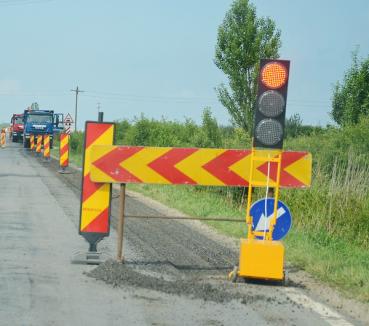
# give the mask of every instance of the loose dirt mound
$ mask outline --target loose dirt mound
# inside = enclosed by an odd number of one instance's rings
[[[162,292],[175,295],[184,295],[193,298],[201,299],[220,303],[224,302],[228,302],[232,300],[240,300],[243,304],[254,303],[258,301],[271,299],[259,294],[253,295],[249,295],[241,293],[237,291],[237,284],[232,284],[225,281],[222,283],[218,280],[215,285],[208,281],[200,278],[168,280],[163,277],[156,277],[148,274],[146,271],[143,273],[135,268],[125,264],[118,263],[112,260],[108,260],[87,274],[89,276],[103,281],[114,286],[127,286],[138,287]]]

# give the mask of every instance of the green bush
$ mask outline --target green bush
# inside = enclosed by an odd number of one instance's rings
[[[77,131],[72,133],[70,139],[70,148],[71,152],[80,153],[82,153],[83,149],[84,133],[84,132]]]

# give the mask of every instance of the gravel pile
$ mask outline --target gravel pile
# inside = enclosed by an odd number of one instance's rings
[[[182,295],[206,301],[211,301],[219,303],[228,302],[232,300],[240,300],[243,304],[254,303],[261,300],[268,300],[264,295],[249,295],[238,292],[233,284],[226,282],[221,283],[218,281],[216,286],[207,281],[200,279],[179,279],[171,281],[166,280],[162,277],[155,277],[150,275],[141,273],[138,269],[125,264],[120,264],[113,260],[109,260],[86,274],[96,279],[101,280],[115,287],[120,286],[129,286],[136,287],[158,291],[174,295]]]

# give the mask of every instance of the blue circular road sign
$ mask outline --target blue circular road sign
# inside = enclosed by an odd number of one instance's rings
[[[256,202],[252,205],[250,210],[250,214],[253,218],[253,223],[252,227],[253,231],[268,232],[270,222],[273,216],[274,210],[274,198],[268,198],[266,199],[262,199]],[[291,227],[292,223],[292,217],[288,207],[281,201],[278,201],[277,218],[276,224],[272,236],[272,240],[279,240],[285,237],[289,231]],[[263,239],[263,236],[257,236],[258,239]]]

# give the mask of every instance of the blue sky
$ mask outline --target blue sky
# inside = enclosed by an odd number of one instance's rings
[[[231,4],[232,0],[190,0],[184,1],[162,0],[121,1],[115,0],[0,0],[0,34],[1,50],[0,81],[0,121],[9,121],[12,112],[20,112],[33,102],[37,101],[41,108],[53,109],[58,112],[74,114],[74,94],[70,90],[78,85],[84,91],[79,98],[79,128],[86,119],[96,119],[98,101],[105,114],[105,120],[130,119],[143,113],[149,117],[183,120],[187,116],[200,123],[203,108],[209,105],[220,124],[229,124],[228,112],[218,103],[214,87],[227,80],[213,62],[218,27]],[[283,0],[253,0],[259,16],[271,16],[282,33],[281,57],[291,60],[287,116],[298,112],[307,124],[324,125],[329,122],[330,101],[332,94],[332,85],[343,77],[344,71],[351,65],[351,53],[358,44],[360,48],[359,56],[367,57],[369,53],[369,0],[323,0],[297,1]]]

